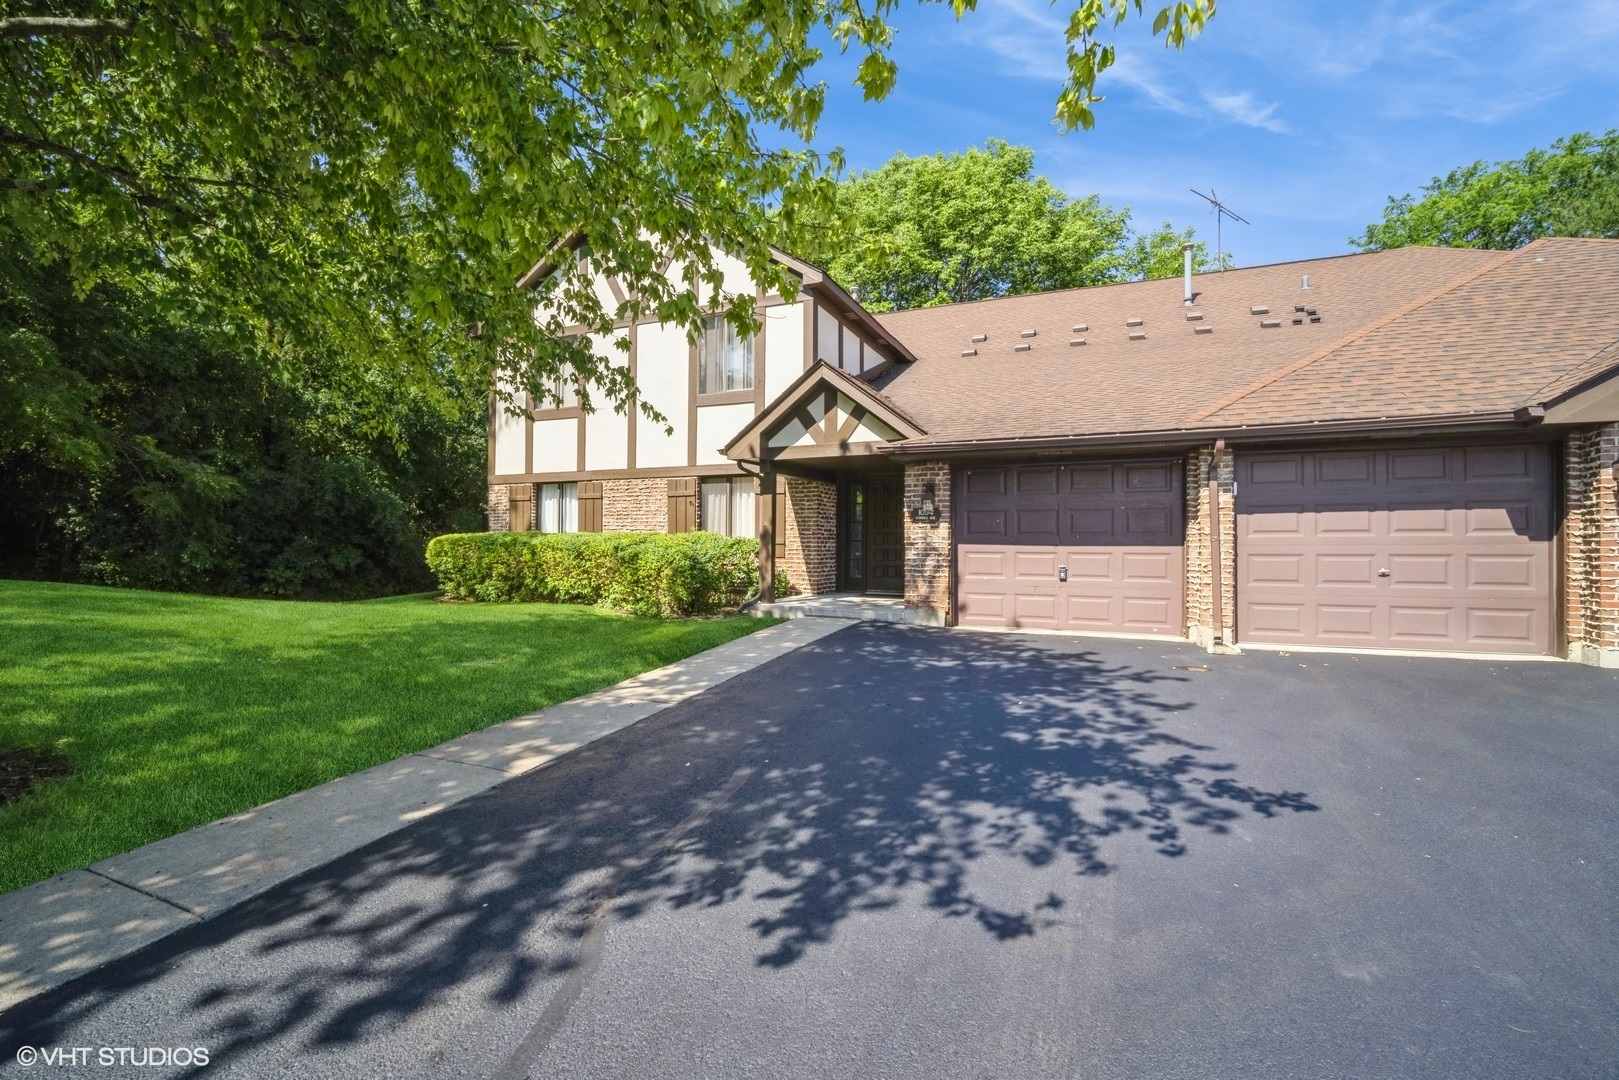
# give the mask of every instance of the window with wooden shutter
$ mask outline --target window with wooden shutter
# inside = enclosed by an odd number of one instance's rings
[[[602,532],[602,481],[585,481],[578,484],[577,488],[578,510],[578,531],[583,532]]]
[[[679,477],[668,480],[668,533],[679,533],[693,531],[697,524],[697,502],[698,482],[696,477]]]

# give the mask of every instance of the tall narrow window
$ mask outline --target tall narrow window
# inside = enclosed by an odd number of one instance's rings
[[[698,357],[699,367],[699,394],[712,394],[738,390],[751,390],[754,384],[752,335],[740,334],[723,316],[709,316],[706,321],[699,343]]]
[[[756,503],[755,481],[749,477],[702,479],[700,487],[700,526],[703,530],[727,535],[751,537],[757,535],[755,507]]]
[[[569,533],[578,531],[578,510],[577,483],[547,483],[538,485],[539,495],[538,531],[545,533]]]

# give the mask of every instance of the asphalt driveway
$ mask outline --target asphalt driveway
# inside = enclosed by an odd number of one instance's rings
[[[1568,665],[1260,653],[1212,658],[1186,645],[944,632],[866,624],[835,634],[297,880],[247,905],[0,1016],[0,1044],[9,1076],[17,1047],[207,1047],[207,1075],[643,1077],[1614,1077],[1619,1057],[1619,674]],[[49,1075],[116,1075],[92,1062],[86,1069],[35,1068]]]

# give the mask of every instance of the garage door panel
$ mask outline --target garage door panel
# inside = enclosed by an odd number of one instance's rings
[[[1391,555],[1386,559],[1389,587],[1395,590],[1418,588],[1449,588],[1453,585],[1452,566],[1461,555],[1449,553],[1430,554],[1403,554]]]
[[[1374,641],[1377,636],[1377,620],[1380,614],[1377,605],[1365,604],[1321,603],[1316,606],[1315,613],[1317,632],[1324,637],[1331,637],[1340,642],[1357,641],[1363,643]]]
[[[1126,549],[1120,553],[1120,576],[1122,580],[1133,582],[1147,582],[1164,583],[1171,582],[1179,564],[1170,552],[1137,552]]]
[[[1433,450],[1393,452],[1389,454],[1388,477],[1393,486],[1415,481],[1452,481],[1452,464],[1453,452],[1447,449]]]
[[[1019,509],[1014,511],[1014,537],[1020,541],[1049,542],[1055,540],[1058,534],[1058,514],[1055,508]]]
[[[1509,445],[1498,447],[1397,447],[1345,454],[1337,451],[1237,455],[1239,637],[1256,642],[1346,644],[1350,638],[1369,646],[1548,653],[1552,644],[1551,458],[1545,446]]]
[[[1115,553],[1111,551],[1082,551],[1070,550],[1064,553],[1064,563],[1068,568],[1069,581],[1112,582],[1117,575]]]
[[[1507,479],[1530,481],[1535,477],[1535,457],[1540,448],[1503,446],[1499,447],[1469,448],[1463,451],[1464,477],[1469,481],[1479,481],[1492,482]]]
[[[1110,508],[1099,509],[1067,510],[1067,532],[1070,537],[1094,538],[1104,542],[1111,542],[1115,535],[1115,511]]]
[[[1541,634],[1537,624],[1538,612],[1524,609],[1475,609],[1467,611],[1467,626],[1469,641],[1497,649],[1533,645]]]
[[[999,579],[1009,574],[1010,551],[1005,549],[992,550],[961,548],[958,563],[962,576],[967,579],[978,578]]]
[[[1364,555],[1324,555],[1316,555],[1311,562],[1314,571],[1311,577],[1316,588],[1374,587],[1377,580],[1375,561],[1373,557]]]
[[[963,470],[957,548],[959,621],[969,625],[1052,626],[1065,629],[1180,634],[1184,629],[1182,461],[1095,462]],[[1059,567],[1066,567],[1066,580],[1059,580]]]
[[[1300,603],[1268,603],[1254,602],[1246,608],[1250,630],[1293,640],[1303,640],[1304,605]]]
[[[1292,505],[1284,507],[1253,508],[1239,523],[1239,536],[1268,535],[1295,537],[1302,535],[1305,508],[1301,505]]]
[[[1014,549],[1011,555],[1013,565],[1012,578],[1017,581],[1038,583],[1043,584],[1055,581],[1057,574],[1057,554],[1049,549],[1039,548]]]
[[[1260,586],[1269,585],[1301,585],[1304,581],[1305,556],[1298,554],[1279,554],[1275,555],[1248,555],[1242,561],[1246,571],[1243,580]]]
[[[1318,484],[1328,485],[1361,484],[1369,485],[1374,481],[1375,463],[1372,454],[1359,452],[1318,455],[1315,459],[1314,475]]]
[[[1409,536],[1434,536],[1448,538],[1458,531],[1453,528],[1452,508],[1449,504],[1418,506],[1391,506],[1387,508],[1387,535],[1393,538]]]
[[[1007,514],[1001,510],[983,511],[974,511],[970,510],[965,512],[965,535],[963,539],[974,538],[1006,538]]]
[[[1543,572],[1538,559],[1530,555],[1503,555],[1468,555],[1465,560],[1466,570],[1466,583],[1469,589],[1487,588],[1494,589],[1536,589]]]

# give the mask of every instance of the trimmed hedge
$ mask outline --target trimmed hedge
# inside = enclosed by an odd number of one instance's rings
[[[452,534],[435,537],[428,545],[425,557],[444,594],[450,598],[500,602],[520,601],[592,604],[633,614],[660,617],[700,615],[738,606],[757,588],[758,540],[699,532],[675,534],[637,532],[550,534],[532,532]]]

